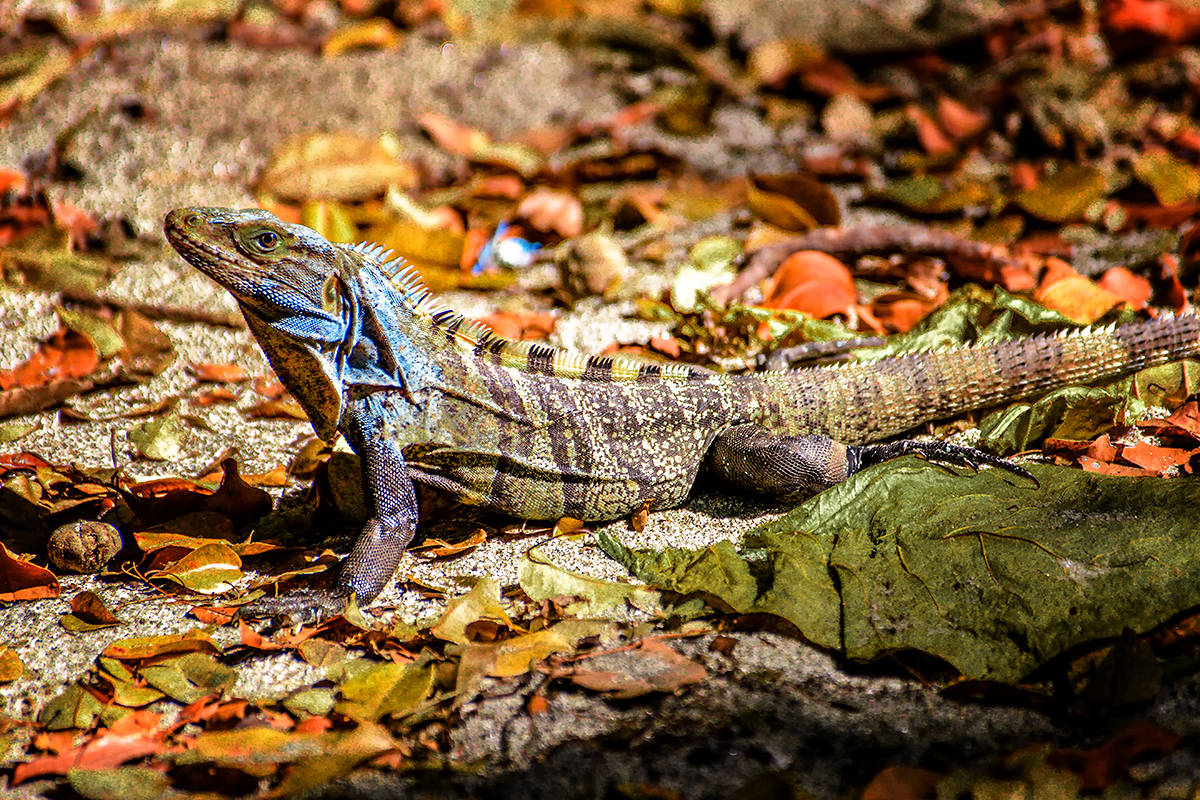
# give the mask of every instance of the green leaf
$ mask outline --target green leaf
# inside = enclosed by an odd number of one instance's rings
[[[713,596],[737,611],[762,611],[786,618],[807,638],[859,661],[893,652],[912,648],[943,658],[967,677],[1016,683],[1048,660],[1082,644],[1119,635],[1126,627],[1141,633],[1200,602],[1200,541],[1194,535],[1194,510],[1200,499],[1200,478],[1157,480],[1116,477],[1039,465],[1026,465],[1040,480],[1040,489],[999,470],[959,475],[916,459],[902,459],[867,470],[804,503],[779,520],[748,534],[740,551],[727,542],[703,550],[633,551],[601,535],[602,548],[646,580],[664,589]]]
[[[130,429],[129,437],[142,457],[152,460],[166,461],[179,458],[182,453],[184,440],[187,434],[187,424],[175,410],[161,417],[139,424]]]
[[[1136,177],[1151,188],[1160,203],[1164,205],[1173,205],[1195,199],[1200,195],[1200,171],[1196,167],[1165,150],[1155,150],[1141,154],[1135,160],[1133,166]]]
[[[340,687],[341,700],[335,706],[338,712],[361,722],[373,722],[390,715],[401,716],[412,713],[432,690],[434,674],[432,664],[419,662],[400,664],[392,662],[381,662],[344,682]]]
[[[78,684],[71,684],[60,694],[48,702],[37,718],[47,730],[84,729],[89,728],[101,710],[101,704],[93,695]]]
[[[1071,222],[1080,219],[1093,204],[1103,199],[1107,193],[1107,181],[1104,173],[1096,167],[1076,164],[1067,164],[1032,188],[1024,190],[1016,196],[1015,203],[1035,217],[1057,223]]]
[[[238,676],[236,670],[218,663],[210,654],[192,652],[171,659],[142,667],[140,673],[147,683],[181,703],[190,703],[210,694],[222,692],[232,686]]]
[[[71,788],[81,796],[90,800],[111,800],[116,797],[125,800],[156,800],[170,795],[169,779],[162,771],[144,767],[118,767],[106,769],[90,769],[74,768],[68,771],[67,776]]]
[[[211,542],[195,549],[161,569],[147,573],[148,578],[164,578],[178,583],[190,590],[204,594],[216,594],[228,591],[232,588],[232,583],[242,577],[241,560],[233,548],[223,542]]]
[[[518,581],[522,589],[535,601],[561,596],[578,597],[580,601],[566,606],[565,612],[570,615],[591,616],[628,603],[639,609],[652,613],[661,610],[660,592],[644,586],[602,580],[583,575],[560,568],[545,560],[544,554],[532,547],[523,557],[519,568]]]
[[[87,313],[61,308],[55,309],[64,326],[81,334],[91,341],[97,352],[102,359],[109,358],[124,349],[126,345],[125,340],[115,328],[107,322]]]

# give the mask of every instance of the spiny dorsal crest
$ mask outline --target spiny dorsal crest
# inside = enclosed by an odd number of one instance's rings
[[[391,258],[392,251],[371,243],[348,245],[350,250],[373,262],[391,282],[408,310],[418,317],[425,319],[461,349],[497,364],[526,372],[563,378],[605,381],[631,381],[660,379],[678,381],[701,381],[712,376],[708,371],[683,364],[656,364],[619,356],[587,356],[535,342],[509,340],[498,336],[485,324],[468,318],[443,304],[426,286],[417,271],[401,257]]]

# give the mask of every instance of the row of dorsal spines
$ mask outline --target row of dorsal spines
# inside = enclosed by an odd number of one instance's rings
[[[426,319],[462,351],[497,364],[526,372],[560,378],[605,381],[667,380],[679,381],[704,380],[712,376],[708,371],[682,364],[645,362],[624,356],[589,356],[531,341],[514,341],[497,336],[486,324],[468,318],[445,305],[430,291],[417,271],[401,257],[390,259],[392,252],[374,244],[356,244],[349,247],[371,261],[389,280],[407,309],[417,317]]]

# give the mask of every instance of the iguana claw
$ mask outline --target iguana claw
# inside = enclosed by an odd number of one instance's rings
[[[930,441],[901,440],[894,442],[848,448],[848,457],[852,462],[851,473],[872,465],[910,454],[918,455],[932,462],[961,466],[977,471],[980,466],[986,465],[998,468],[1027,479],[1034,483],[1035,487],[1040,485],[1036,477],[1023,467],[1005,459],[979,449],[952,444],[938,440]]]

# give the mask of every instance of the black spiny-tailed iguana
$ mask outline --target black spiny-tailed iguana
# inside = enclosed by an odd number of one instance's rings
[[[282,222],[266,211],[183,207],[166,216],[165,235],[183,257],[232,293],[276,372],[305,409],[319,437],[331,441],[339,431],[360,457],[372,514],[340,570],[334,592],[279,597],[268,610],[280,614],[323,615],[340,609],[351,594],[367,604],[385,587],[414,533],[418,514],[414,481],[448,491],[462,500],[522,518],[604,520],[625,516],[645,505],[668,507],[683,503],[703,467],[741,487],[782,497],[810,494],[839,483],[865,466],[912,452],[947,464],[1000,466],[1026,476],[1022,468],[977,450],[936,442],[900,441],[868,444],[953,414],[1025,398],[1062,385],[1110,378],[1200,352],[1200,318],[1166,317],[1138,324],[898,356],[868,363],[727,376],[692,366],[647,364],[622,358],[588,357],[538,344],[508,342],[438,303],[411,270],[376,246],[331,244],[310,228]]]

